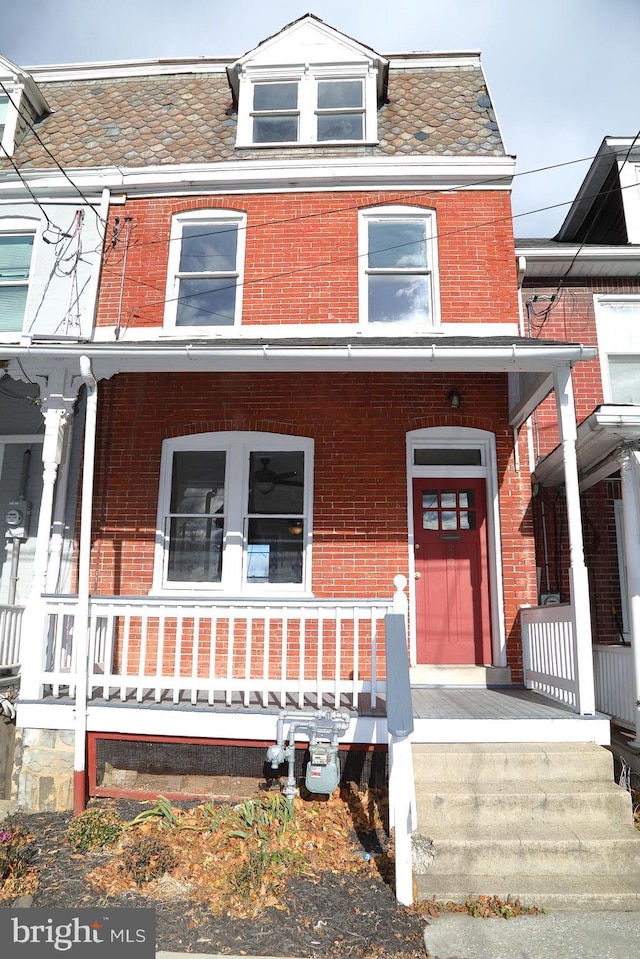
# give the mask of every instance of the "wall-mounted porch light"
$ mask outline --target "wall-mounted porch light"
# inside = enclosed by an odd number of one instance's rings
[[[450,408],[455,409],[459,408],[461,404],[461,396],[459,392],[454,389],[449,392],[448,397],[448,401]]]

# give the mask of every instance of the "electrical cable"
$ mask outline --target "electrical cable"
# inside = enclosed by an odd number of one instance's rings
[[[4,92],[16,113],[27,125],[41,146],[65,178],[82,199],[93,211],[99,224],[106,229],[106,223],[102,218],[95,207],[95,204],[87,197],[82,192],[63,168],[54,155],[44,143],[35,127],[35,123],[31,123],[28,117],[21,113],[11,94],[1,80],[0,83],[0,89]],[[19,178],[24,182],[22,176]]]
[[[143,305],[138,309],[143,310],[150,309],[170,303],[190,299],[194,296],[203,296],[213,292],[256,285],[273,280],[357,261],[369,255],[365,252],[326,261],[292,270],[278,272],[255,280],[247,281],[243,280],[212,290],[204,290],[186,297],[166,297]],[[574,199],[520,213],[494,219],[456,229],[434,234],[430,239],[434,240],[470,232],[490,226],[559,207],[570,205]],[[147,288],[158,293],[162,292],[159,288],[142,280],[130,276],[126,279],[135,285]],[[228,316],[200,307],[194,307],[198,312],[214,316],[224,316],[228,321]],[[385,251],[413,245],[412,242],[384,248]],[[103,272],[121,276],[116,272],[103,268]],[[351,210],[361,210],[362,207],[352,207]],[[605,195],[599,192],[592,196]],[[616,189],[606,192],[617,192]],[[367,210],[375,208],[366,207]],[[150,241],[154,243],[162,241]],[[630,187],[619,188],[626,189]]]

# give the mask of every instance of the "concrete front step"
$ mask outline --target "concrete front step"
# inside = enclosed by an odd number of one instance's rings
[[[612,754],[602,747],[587,743],[528,744],[424,744],[413,747],[418,825],[413,837],[413,868],[417,897],[462,900],[469,894],[526,897],[543,906],[596,908],[595,902],[605,901],[607,909],[640,909],[640,833],[633,827],[630,795],[614,783]]]
[[[637,877],[624,874],[613,874],[605,876],[589,876],[586,883],[584,877],[570,874],[536,875],[513,874],[508,876],[495,874],[490,875],[470,874],[463,877],[456,875],[432,875],[426,874],[415,877],[415,897],[420,900],[433,899],[440,902],[464,902],[468,897],[497,896],[503,899],[520,899],[522,906],[537,906],[544,909],[601,911],[608,910],[640,912],[640,884]]]
[[[442,829],[451,830],[471,822],[477,827],[488,827],[504,829],[517,828],[526,818],[537,818],[549,825],[565,824],[572,825],[581,822],[610,822],[613,816],[621,823],[632,823],[632,811],[629,793],[621,789],[614,782],[584,781],[579,784],[555,781],[538,782],[530,781],[504,781],[496,783],[476,782],[471,792],[468,783],[417,783],[416,788],[417,805],[423,811],[420,818],[422,830],[432,835]]]
[[[490,783],[528,780],[576,782],[613,779],[613,756],[602,747],[591,743],[486,743],[476,744],[455,743],[451,744],[415,744],[412,748],[416,783],[464,782],[470,784],[484,782]]]
[[[630,825],[618,827],[601,824],[573,829],[543,824],[525,824],[507,836],[490,829],[474,829],[473,824],[466,830],[456,831],[455,838],[431,833],[427,836],[417,832],[414,836],[414,871],[420,871],[420,863],[430,874],[486,874],[553,874],[572,872],[586,876],[597,874],[605,875],[623,872],[636,875],[640,886],[640,833]]]

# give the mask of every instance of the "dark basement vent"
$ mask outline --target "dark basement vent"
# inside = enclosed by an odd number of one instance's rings
[[[244,743],[212,742],[208,740],[181,740],[162,737],[142,737],[91,733],[89,737],[89,794],[97,796],[148,798],[162,794],[170,798],[209,797],[233,794],[234,787],[242,797],[242,787],[255,790],[259,784],[265,785],[279,776],[287,776],[286,764],[274,772],[265,760],[266,750],[271,743]],[[379,789],[387,786],[387,747],[369,747],[351,744],[340,750],[342,771],[341,786],[353,782],[361,791],[369,787]],[[307,759],[306,745],[303,740],[296,752],[295,776],[302,781]]]

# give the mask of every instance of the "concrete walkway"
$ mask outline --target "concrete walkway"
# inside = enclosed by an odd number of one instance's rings
[[[427,924],[424,937],[427,954],[431,959],[640,959],[640,913],[626,912],[586,912],[572,911],[540,916],[523,916],[508,920],[496,918],[486,919],[475,919],[465,915],[445,914]],[[156,954],[156,959],[252,959],[246,956],[194,954],[161,951]]]
[[[637,959],[640,955],[640,912],[588,912],[576,911],[555,913],[539,916],[522,916],[507,920],[498,918],[475,919],[465,915],[445,914],[428,924],[424,936],[427,953],[433,959],[528,959]]]

